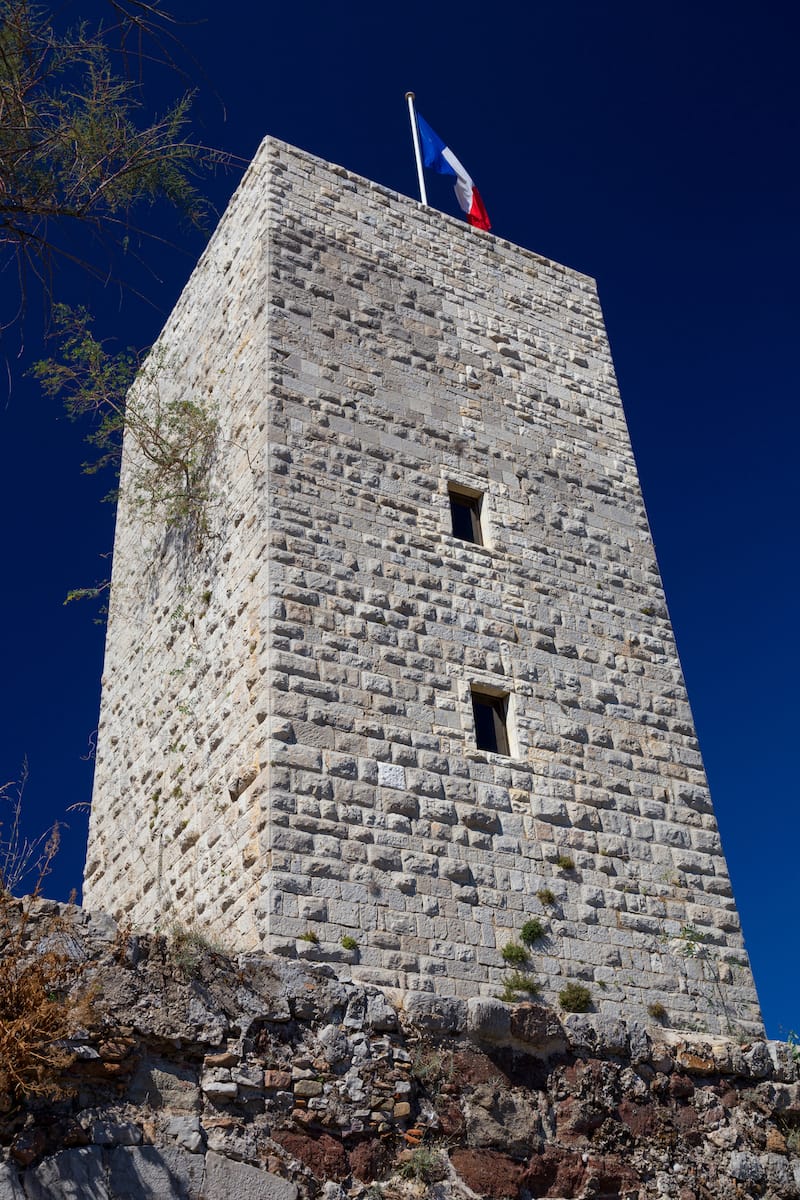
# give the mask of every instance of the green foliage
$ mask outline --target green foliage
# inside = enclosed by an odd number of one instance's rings
[[[565,854],[560,854],[556,860],[556,864],[559,869],[565,871],[573,871],[575,867],[574,860],[569,856]]]
[[[519,1003],[521,993],[525,994],[530,997],[538,995],[541,990],[540,984],[529,974],[515,970],[508,975],[503,981],[503,988],[500,997],[505,1003]]]
[[[795,1126],[786,1128],[784,1133],[787,1150],[794,1155],[800,1154],[800,1128]]]
[[[588,1011],[592,1005],[591,993],[587,987],[574,981],[567,984],[559,994],[559,1003],[562,1009],[566,1012],[580,1013]]]
[[[528,953],[525,947],[516,942],[510,942],[502,947],[501,954],[504,961],[511,965],[520,966],[528,962]]]
[[[416,1050],[413,1062],[412,1071],[415,1078],[424,1084],[450,1082],[454,1075],[455,1068],[453,1052],[447,1050],[423,1045]]]
[[[340,944],[343,949],[347,951],[355,951],[358,947],[358,943],[356,939],[349,935],[345,935],[340,939]]]
[[[75,601],[87,599],[98,601],[110,590],[110,579],[107,579],[93,586],[75,588],[68,591],[63,602],[64,606]],[[99,616],[95,618],[95,623],[103,624],[107,613],[107,604],[103,604],[99,610]]]
[[[171,51],[164,50],[170,16],[136,0],[114,0],[108,7],[118,20],[115,26],[81,24],[69,29],[57,28],[58,13],[24,0],[0,0],[0,159],[4,181],[0,194],[0,245],[15,255],[22,308],[28,276],[40,282],[49,296],[54,259],[78,261],[91,273],[105,277],[108,268],[96,262],[79,260],[65,236],[74,225],[90,227],[107,258],[113,246],[127,251],[131,235],[142,232],[133,223],[134,212],[163,199],[193,225],[204,225],[209,207],[194,183],[203,170],[224,157],[191,141],[188,135],[191,94],[182,95],[162,116],[147,116],[143,80],[145,61],[175,69]],[[131,71],[129,46],[138,45],[139,67]]]
[[[729,1010],[717,963],[710,953],[707,944],[709,935],[687,924],[681,928],[676,940],[680,943],[680,952],[683,957],[698,960],[704,976],[711,984],[729,1036],[735,1036],[736,1029]]]
[[[433,1183],[446,1179],[448,1172],[446,1162],[441,1152],[433,1148],[422,1145],[410,1151],[409,1155],[401,1164],[399,1170],[402,1177],[421,1183]]]
[[[556,905],[556,897],[553,891],[549,888],[544,887],[538,890],[536,894],[541,904],[546,907],[550,907]]]
[[[92,334],[92,319],[86,309],[74,310],[65,305],[56,305],[53,314],[53,336],[59,344],[59,357],[40,361],[33,366],[31,373],[37,378],[48,397],[61,396],[72,419],[90,417],[94,426],[87,439],[99,450],[99,457],[83,469],[94,472],[109,464],[117,466],[120,458],[128,392],[139,369],[139,357],[129,350],[112,354]]]
[[[297,940],[305,941],[315,945],[319,943],[319,938],[316,932],[312,930],[308,930],[300,934],[299,933]]]
[[[662,1021],[666,1020],[668,1014],[665,1006],[660,1001],[655,1001],[648,1004],[647,1009],[649,1016],[655,1020]]]
[[[531,918],[524,923],[521,929],[520,934],[521,940],[526,946],[530,946],[543,939],[546,935],[546,930],[542,921],[537,918]]]
[[[205,507],[209,499],[206,478],[216,440],[217,422],[198,401],[186,395],[164,353],[159,348],[151,352],[142,364],[131,350],[111,354],[92,332],[92,319],[87,311],[56,304],[54,308],[54,330],[60,346],[59,357],[37,362],[32,370],[47,396],[61,396],[71,418],[89,418],[94,424],[88,439],[98,451],[98,457],[84,468],[90,472],[120,462],[123,429],[129,439],[129,482],[131,495],[149,519],[162,519],[168,529],[182,524],[199,537],[205,530]],[[68,599],[90,594],[102,589],[76,589]]]
[[[800,1065],[800,1040],[794,1031],[790,1030],[787,1035],[786,1042],[793,1061],[796,1065]]]
[[[171,926],[168,941],[168,949],[171,960],[177,969],[189,978],[195,977],[204,958],[212,954],[221,954],[225,952],[223,947],[192,927],[186,927],[177,922]]]
[[[695,958],[704,956],[704,944],[706,940],[706,936],[700,931],[689,925],[684,925],[678,935],[678,938],[682,944],[681,951],[684,957],[688,957]]]

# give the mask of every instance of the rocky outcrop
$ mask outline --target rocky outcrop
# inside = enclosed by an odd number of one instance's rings
[[[43,902],[33,906],[16,950],[24,958],[55,950],[79,966],[80,1013],[92,1015],[59,1049],[61,1098],[0,1099],[0,1200],[124,1200],[305,1200],[315,1197],[431,1195],[457,1198],[675,1198],[800,1197],[800,1072],[792,1045],[710,1038],[587,1014],[560,1014],[535,1002],[512,1006],[488,998],[438,1000],[432,992],[389,996],[376,989],[338,981],[331,968],[254,955],[230,958],[185,932],[173,937],[127,934],[106,918]]]

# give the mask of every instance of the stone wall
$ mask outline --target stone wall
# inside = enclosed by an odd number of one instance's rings
[[[137,452],[128,444],[117,534],[86,899],[149,928],[172,915],[247,947],[328,959],[365,981],[457,995],[494,994],[507,972],[501,952],[533,917],[545,928],[527,964],[552,1000],[569,980],[584,981],[605,1014],[643,1013],[666,994],[674,1020],[720,1031],[734,1019],[750,1033],[760,1030],[760,1015],[681,673],[593,281],[270,139],[258,154],[161,337],[163,395],[201,401],[220,423],[202,534],[163,529],[131,496]],[[477,749],[471,697],[475,688],[504,696],[509,706],[509,754]],[[449,488],[481,494],[482,546],[452,536]]]
[[[668,1028],[588,1014],[568,1015],[539,1004],[507,1005],[489,998],[438,998],[426,992],[387,995],[375,987],[339,982],[328,965],[309,966],[255,953],[232,957],[185,936],[131,935],[106,917],[42,902],[29,907],[20,959],[55,950],[83,968],[67,1004],[90,994],[92,1014],[64,1045],[73,1059],[60,1078],[68,1093],[62,1100],[36,1099],[17,1109],[0,1093],[0,1200],[315,1200],[403,1200],[426,1195],[442,1200],[561,1198],[565,1200],[732,1200],[760,1196],[789,1200],[800,1196],[800,1075],[796,1048],[782,1043],[687,1037]]]

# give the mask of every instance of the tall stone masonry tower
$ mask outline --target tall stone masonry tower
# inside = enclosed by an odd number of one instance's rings
[[[125,442],[84,902],[146,927],[190,924],[234,947],[323,959],[371,983],[461,996],[498,994],[513,969],[502,949],[532,939],[522,966],[553,1001],[570,980],[586,985],[596,1010],[631,1016],[663,1002],[672,1026],[756,1032],[761,1020],[665,602],[594,284],[588,278],[270,138],[262,145],[152,352],[137,402],[165,424],[199,411],[214,432],[186,514],[168,520],[138,445]]]

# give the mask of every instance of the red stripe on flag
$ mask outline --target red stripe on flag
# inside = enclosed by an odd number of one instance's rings
[[[482,200],[476,188],[473,185],[472,194],[472,203],[466,219],[470,225],[485,230],[491,229],[491,224],[486,210]]]

